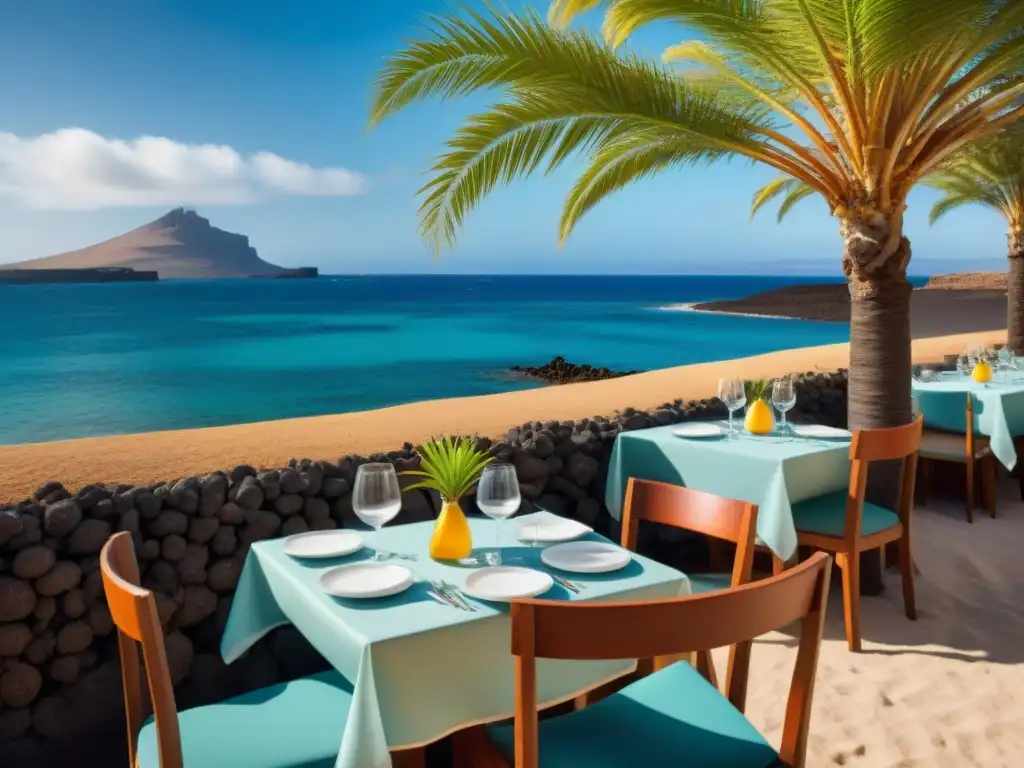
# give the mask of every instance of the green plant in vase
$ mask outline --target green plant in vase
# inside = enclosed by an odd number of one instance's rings
[[[407,489],[428,489],[438,491],[444,504],[435,525],[430,544],[430,557],[442,560],[456,560],[470,556],[472,549],[472,539],[469,525],[460,505],[460,499],[470,492],[478,481],[485,466],[492,461],[493,457],[475,447],[472,439],[444,437],[431,439],[416,450],[421,460],[421,469],[407,471],[400,474],[424,478]]]
[[[746,382],[746,387],[748,402],[744,425],[746,430],[752,434],[770,434],[774,428],[774,417],[771,407],[768,402],[771,390],[771,380],[763,378]]]

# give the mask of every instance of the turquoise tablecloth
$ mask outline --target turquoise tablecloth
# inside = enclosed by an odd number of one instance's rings
[[[606,503],[612,515],[620,520],[627,481],[631,477],[672,483],[759,505],[757,531],[759,539],[781,558],[788,559],[796,553],[797,541],[791,510],[792,503],[848,487],[850,466],[848,456],[850,440],[814,440],[793,436],[754,436],[743,433],[728,438],[696,439],[681,438],[671,434],[676,425],[621,433],[614,444],[606,487]]]
[[[989,438],[993,454],[1009,469],[1014,469],[1017,459],[1013,438],[1024,434],[1024,377],[1018,376],[1009,381],[993,381],[982,385],[968,378],[944,375],[938,382],[913,382],[913,395],[917,397],[927,427],[964,434],[966,428],[965,413],[967,392],[971,393],[974,416],[974,431]]]
[[[432,522],[384,528],[380,547],[400,553],[418,555],[417,562],[392,561],[410,566],[418,581],[404,594],[377,600],[345,601],[328,596],[318,585],[319,576],[331,567],[370,556],[368,550],[332,561],[297,561],[283,554],[283,539],[256,543],[248,553],[220,648],[228,664],[273,628],[291,622],[336,669],[354,683],[354,698],[343,740],[340,721],[338,768],[378,768],[392,765],[387,750],[425,745],[463,727],[513,716],[513,658],[510,652],[510,624],[507,605],[479,603],[475,614],[439,604],[425,594],[432,578],[462,584],[470,569],[433,562],[427,554]],[[637,555],[627,569],[607,575],[574,575],[572,579],[586,585],[579,596],[556,585],[544,597],[566,600],[649,600],[689,594],[689,582],[682,573]],[[578,693],[633,669],[635,661],[539,661],[538,700],[547,705],[570,699]],[[538,550],[517,545],[504,550],[506,564],[528,564],[542,569]],[[494,546],[494,522],[484,519],[470,520],[477,547]],[[518,518],[506,524],[509,543],[513,541]]]

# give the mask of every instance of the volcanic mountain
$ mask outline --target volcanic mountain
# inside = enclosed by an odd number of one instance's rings
[[[82,249],[5,266],[10,268],[35,269],[125,267],[139,270],[156,270],[160,279],[245,277],[257,275],[280,275],[288,270],[262,260],[245,235],[228,232],[212,226],[209,220],[189,209],[177,208],[151,222],[112,239]]]

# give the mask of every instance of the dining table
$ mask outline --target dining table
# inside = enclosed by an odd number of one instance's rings
[[[234,662],[272,629],[292,624],[332,666],[353,684],[353,699],[346,724],[339,715],[337,768],[385,768],[392,765],[390,752],[422,747],[457,731],[512,717],[514,704],[514,658],[511,653],[509,603],[478,600],[461,590],[461,596],[473,610],[461,610],[431,595],[433,582],[444,581],[460,588],[484,560],[482,549],[494,550],[495,521],[470,516],[469,523],[476,546],[471,563],[434,561],[428,553],[433,521],[384,527],[374,545],[396,556],[388,561],[410,568],[415,580],[406,591],[387,597],[355,599],[335,597],[325,591],[320,580],[332,568],[369,559],[373,551],[365,547],[347,556],[326,560],[300,559],[285,553],[287,538],[254,542],[247,555],[220,645],[226,663]],[[573,591],[558,581],[538,598],[567,601],[628,601],[670,598],[690,594],[690,582],[682,572],[630,552],[626,566],[608,573],[563,573]],[[538,703],[543,707],[564,702],[636,669],[636,659],[604,661],[538,660]],[[516,539],[500,548],[503,563],[557,574],[540,559],[545,546],[527,546]],[[536,523],[562,519],[544,510],[510,520],[505,527],[522,531]],[[610,542],[591,531],[578,540]]]
[[[675,484],[758,505],[757,540],[785,561],[796,555],[797,539],[791,504],[848,487],[850,470],[849,452],[851,437],[845,430],[818,430],[819,437],[803,436],[795,424],[791,430],[777,429],[768,434],[750,434],[739,425],[734,433],[725,422],[714,422],[720,433],[704,437],[681,437],[679,424],[619,433],[613,446],[606,486],[606,505],[613,518],[621,519],[627,483],[630,477]]]
[[[976,382],[969,376],[954,372],[942,372],[932,381],[913,380],[911,393],[917,398],[919,411],[923,414],[925,427],[962,434],[966,432],[966,395],[970,394],[973,410],[973,428],[975,433],[988,437],[992,452],[1007,469],[1012,470],[1017,462],[1015,438],[1024,436],[1024,375],[1016,372],[999,372],[990,382]]]

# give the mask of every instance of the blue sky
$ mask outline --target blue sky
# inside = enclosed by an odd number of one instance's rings
[[[775,173],[738,161],[700,169],[686,169],[636,185],[590,213],[561,252],[555,245],[560,203],[572,180],[572,166],[550,177],[537,176],[494,193],[472,214],[456,248],[435,263],[418,236],[415,193],[431,160],[463,116],[487,103],[482,99],[418,105],[368,133],[366,127],[372,80],[383,59],[416,31],[424,13],[449,11],[453,5],[439,0],[295,0],[291,3],[225,0],[0,0],[0,137],[23,152],[22,172],[33,177],[35,193],[0,194],[0,263],[42,256],[95,243],[149,221],[177,203],[193,204],[219,227],[247,234],[264,258],[284,265],[317,264],[326,272],[601,273],[752,273],[839,274],[840,243],[836,223],[817,199],[802,203],[780,226],[769,211],[748,222],[750,194]],[[253,173],[253,190],[226,190],[222,203],[195,201],[195,194],[211,196],[210,186],[182,187],[181,199],[128,206],[123,196],[89,197],[92,208],[79,211],[38,191],[56,174],[92,171],[80,154],[69,158],[33,138],[71,128],[86,129],[78,140],[162,137],[181,144],[230,146]],[[1005,268],[1004,224],[997,215],[981,209],[964,210],[929,228],[926,215],[935,193],[923,189],[912,195],[905,228],[914,246],[913,273]],[[644,30],[633,45],[654,55],[687,35],[678,27]],[[252,157],[263,151],[287,160],[280,176],[265,171]],[[337,194],[294,194],[316,188]]]

